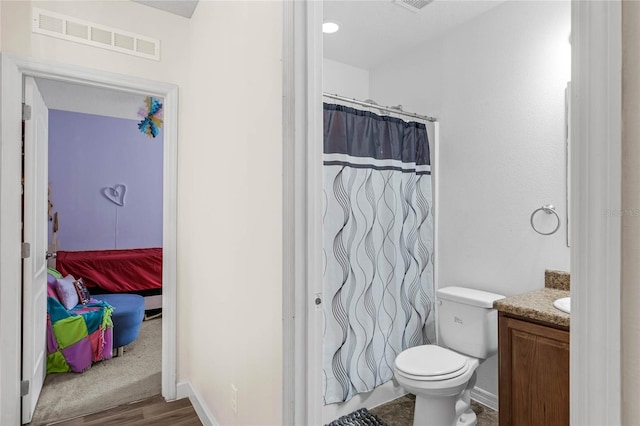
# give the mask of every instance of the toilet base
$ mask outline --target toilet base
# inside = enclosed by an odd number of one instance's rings
[[[475,386],[477,378],[476,372],[474,372],[471,379],[462,393],[459,400],[456,403],[456,409],[457,421],[456,426],[475,426],[477,422],[477,416],[471,408],[471,391]]]
[[[432,425],[443,426],[475,426],[477,423],[477,417],[471,408],[471,399],[470,394],[475,385],[477,377],[475,370],[470,379],[464,387],[444,389],[440,392],[432,392],[425,394],[421,392],[415,393],[416,398],[413,426],[427,426]],[[416,389],[411,389],[415,392]]]
[[[467,411],[458,417],[457,421],[456,426],[475,426],[477,423],[477,416],[475,412],[471,409],[468,409]]]
[[[447,425],[454,426],[456,423],[456,415],[455,406],[458,399],[457,395],[451,396],[431,397],[427,398],[416,395],[413,426],[438,425]]]
[[[461,414],[456,412],[456,403],[459,402],[459,396],[452,396],[433,398],[424,398],[416,396],[413,425],[416,426],[435,425],[466,426],[475,426],[477,423],[477,417],[474,411],[470,408]]]

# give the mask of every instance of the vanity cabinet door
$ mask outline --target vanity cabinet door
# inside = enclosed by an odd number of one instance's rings
[[[499,418],[501,426],[510,425],[516,426],[527,425],[569,425],[569,331],[542,325],[511,317],[500,313],[499,320]]]

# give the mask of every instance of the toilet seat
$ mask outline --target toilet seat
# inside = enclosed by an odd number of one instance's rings
[[[468,371],[469,367],[469,358],[451,350],[435,345],[421,345],[405,350],[397,356],[395,362],[396,372],[409,379],[421,381],[437,381],[451,379],[462,375]]]

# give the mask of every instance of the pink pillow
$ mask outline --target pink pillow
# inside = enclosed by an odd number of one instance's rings
[[[71,275],[67,275],[66,277],[58,279],[57,278],[56,289],[60,302],[64,305],[66,309],[71,309],[78,305],[79,300],[75,285],[74,286],[75,278]]]

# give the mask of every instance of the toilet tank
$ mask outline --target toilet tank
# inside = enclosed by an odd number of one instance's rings
[[[505,298],[505,296],[478,290],[461,287],[445,287],[437,290],[438,306],[438,324],[440,345],[470,356],[481,359],[485,359],[495,354],[498,346],[497,337],[497,312],[493,307],[493,301]]]

